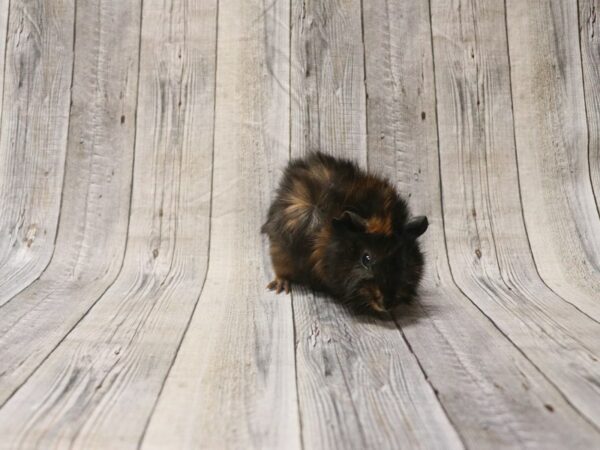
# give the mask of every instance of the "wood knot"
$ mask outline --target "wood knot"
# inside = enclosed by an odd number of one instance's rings
[[[31,225],[30,225],[26,233],[24,241],[29,249],[36,238],[38,229],[37,230],[37,225],[33,224]]]

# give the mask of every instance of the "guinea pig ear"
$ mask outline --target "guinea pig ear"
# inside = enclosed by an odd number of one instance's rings
[[[359,215],[351,211],[346,210],[338,217],[333,219],[332,222],[335,229],[344,230],[356,232],[364,232],[366,227],[366,221]]]
[[[404,231],[405,234],[412,239],[415,239],[422,235],[428,228],[428,220],[426,216],[420,216],[412,218],[405,226]]]

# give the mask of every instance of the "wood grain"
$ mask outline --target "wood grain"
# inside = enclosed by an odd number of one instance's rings
[[[600,285],[600,70],[598,0],[452,0],[267,0],[154,0],[81,2],[73,0],[0,0],[0,429],[0,448],[596,448],[600,438],[600,309],[597,292]],[[387,321],[355,314],[326,297],[296,285],[290,297],[264,290],[272,275],[267,239],[258,233],[282,172],[289,159],[318,148],[332,155],[345,156],[395,181],[417,214],[429,216],[430,228],[421,239],[427,256],[427,273],[418,302],[399,308]]]
[[[288,298],[280,298],[265,289],[270,273],[270,260],[264,236],[259,234],[279,172],[288,159],[289,129],[289,2],[277,1],[268,4],[258,1],[239,0],[219,3],[216,93],[213,203],[211,221],[210,263],[205,287],[148,429],[142,448],[300,448],[299,419],[294,366],[294,338],[291,306]]]
[[[598,87],[600,83],[600,0],[578,0],[578,5],[581,61],[583,74],[584,100],[586,108],[588,147],[588,160],[597,208],[600,208],[600,91]]]
[[[135,121],[137,96],[141,2],[124,2],[113,0],[98,4],[82,4],[77,9],[77,22],[87,24],[77,31],[72,92],[72,101],[62,205],[54,258],[42,276],[0,309],[0,404],[4,403],[88,311],[115,279],[122,265],[129,214],[133,151],[135,127],[128,124]]]
[[[4,62],[2,121],[0,125],[0,202],[3,206],[0,222],[0,304],[5,303],[39,276],[48,263],[53,252],[60,206],[67,141],[70,95],[73,66],[73,43],[74,1],[45,1],[25,0],[12,2],[9,12]]]
[[[215,4],[201,5],[179,1],[165,3],[145,1],[143,13],[133,193],[127,249],[123,270],[116,281],[92,309],[0,411],[0,435],[11,437],[8,445],[27,447],[55,447],[72,446],[82,448],[137,447],[202,288],[200,281],[206,272],[211,175],[216,24]],[[35,407],[21,408],[26,403]]]
[[[600,322],[600,306],[597,293],[600,282],[600,222],[590,180],[590,171],[588,163],[588,144],[591,156],[598,141],[594,136],[593,95],[589,96],[588,110],[591,114],[587,126],[579,40],[577,1],[558,2],[545,0],[531,9],[512,1],[507,3],[508,19],[508,30],[512,67],[516,138],[525,217],[533,254],[542,277],[557,293],[596,320]],[[592,78],[587,90],[595,89]],[[591,52],[583,50],[584,57],[589,58]],[[588,143],[588,125],[591,139]]]
[[[325,296],[313,294],[301,289],[293,289],[293,297],[296,332],[298,393],[302,419],[303,443],[308,448],[461,448],[462,444],[420,369],[416,360],[393,321],[386,322],[366,317],[357,317]],[[293,12],[292,37],[292,156],[300,156],[316,146],[327,153],[350,158],[366,165],[366,121],[362,29],[360,2],[336,2],[325,5],[314,2],[297,3]],[[318,123],[318,137],[313,135],[314,123]]]
[[[541,282],[533,264],[521,215],[512,128],[510,82],[503,6],[495,2],[482,1],[475,4],[460,3],[461,8],[449,8],[445,2],[432,3],[432,21],[436,62],[436,83],[444,220],[450,265],[454,278],[459,286],[510,340],[530,359],[585,417],[596,425],[600,424],[599,392],[595,383],[600,355],[600,323],[594,321],[558,296]],[[521,82],[513,78],[513,87]],[[517,130],[521,121],[516,116]]]
[[[429,6],[427,1],[406,3],[381,0],[364,7],[368,105],[369,168],[397,181],[398,189],[409,199],[415,214],[427,214],[430,224],[427,233],[421,238],[427,258],[426,276],[418,303],[398,309],[396,319],[449,417],[468,447],[486,446],[496,448],[593,447],[599,433],[574,410],[561,394],[479,310],[456,287],[449,270],[444,237],[439,174],[438,142],[436,128],[436,101],[432,54]],[[436,61],[437,73],[442,73],[449,68],[441,56]],[[454,14],[445,14],[450,27],[457,28]],[[464,40],[451,41],[457,47],[466,47]]]
[[[0,105],[3,105],[4,77],[5,72],[6,52],[6,46],[7,40],[9,8],[10,0],[0,0]],[[2,112],[0,109],[0,124],[1,122]]]
[[[359,0],[337,0],[330,2],[307,0],[293,3],[292,14],[291,95],[292,99],[291,119],[296,128],[292,133],[292,149],[319,150],[332,154],[342,151],[364,164],[366,160],[366,126],[364,84],[364,52],[360,37],[361,23],[361,4]]]

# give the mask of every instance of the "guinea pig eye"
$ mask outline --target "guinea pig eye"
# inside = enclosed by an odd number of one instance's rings
[[[372,258],[370,254],[366,252],[362,254],[361,261],[362,265],[366,268],[370,268],[370,266],[372,262]]]

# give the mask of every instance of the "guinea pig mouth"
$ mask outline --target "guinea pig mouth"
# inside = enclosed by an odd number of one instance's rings
[[[370,283],[366,283],[359,288],[354,295],[356,295],[355,299],[363,305],[368,306],[371,310],[376,312],[383,313],[388,312],[388,310],[385,306],[385,300],[384,296],[379,287],[375,285]]]
[[[369,301],[369,305],[374,311],[382,313],[387,312],[387,310],[384,306],[384,300],[383,296],[379,293],[375,294],[373,298]]]
[[[380,305],[380,304],[373,301],[369,303],[370,306],[374,311],[382,313],[388,312],[389,311]]]

